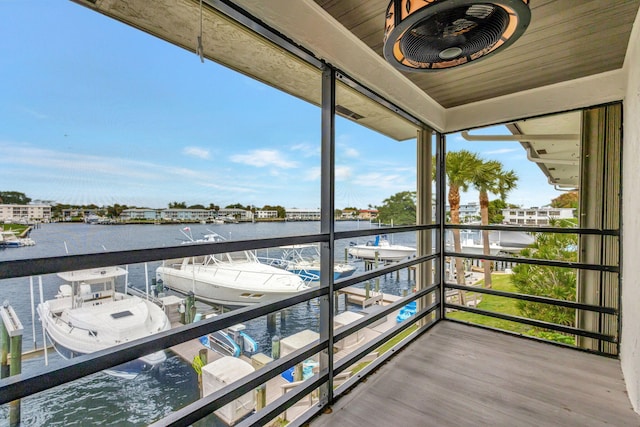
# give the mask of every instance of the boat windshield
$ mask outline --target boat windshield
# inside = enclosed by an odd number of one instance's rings
[[[251,254],[247,251],[239,251],[237,252],[233,252],[216,254],[212,255],[212,259],[217,262],[250,262],[255,261]]]

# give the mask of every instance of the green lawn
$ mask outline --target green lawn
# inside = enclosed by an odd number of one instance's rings
[[[446,314],[446,317],[506,330],[522,333],[526,332],[531,328],[527,325],[523,325],[518,323],[473,313],[457,311],[459,312],[450,312]],[[490,295],[475,294],[482,298],[477,308],[489,311],[518,316],[520,315],[515,303],[515,299]],[[504,274],[492,274],[492,288],[496,290],[511,292],[518,292],[510,280],[510,275]],[[471,295],[467,293],[467,300],[473,299]]]
[[[560,342],[568,344],[575,345],[574,337],[554,332],[537,330],[528,325],[518,323],[473,313],[459,311],[446,313],[446,317],[459,320],[514,332]],[[486,295],[475,294],[481,296],[482,299],[477,308],[489,311],[517,316],[521,316],[517,308],[515,299],[490,295]],[[492,274],[492,288],[496,290],[511,292],[517,292],[516,288],[511,282],[510,275],[504,274]],[[468,293],[467,300],[473,298]]]
[[[4,231],[15,231],[18,236],[25,231],[28,227],[27,225],[17,224],[3,224],[1,225],[0,225]]]

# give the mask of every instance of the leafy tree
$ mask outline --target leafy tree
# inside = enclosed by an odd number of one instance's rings
[[[110,217],[115,218],[119,217],[122,212],[127,209],[128,209],[127,205],[121,205],[116,203],[112,206],[108,206],[107,209],[107,213]]]
[[[474,176],[475,171],[482,163],[477,154],[464,150],[452,152],[447,152],[445,163],[445,171],[449,187],[448,194],[448,200],[450,208],[450,219],[452,224],[460,224],[460,219],[459,211],[460,207],[460,190],[466,191],[471,183]],[[456,258],[455,262],[456,274],[458,284],[464,284],[464,267],[461,258]],[[460,230],[454,229],[452,231],[454,243],[454,251],[459,253],[462,252],[460,234]]]
[[[496,199],[489,201],[488,211],[489,219],[489,224],[501,224],[505,218],[502,214],[502,209],[513,208],[518,208],[518,206],[513,204],[507,203],[501,199]]]
[[[513,268],[512,282],[520,293],[539,296],[543,296],[570,301],[576,301],[576,273],[575,269],[546,266],[519,264]],[[531,247],[521,251],[521,255],[528,258],[576,262],[578,238],[576,234],[536,233],[534,243]],[[552,323],[570,326],[575,326],[575,310],[570,308],[525,301],[518,301],[517,306],[523,316]],[[571,222],[566,221],[562,224],[552,220],[552,225],[572,226]]]
[[[175,201],[169,203],[168,206],[169,209],[186,209],[187,207],[186,202],[179,202]]]
[[[196,205],[192,205],[187,208],[189,209],[205,209],[205,207],[203,205],[199,204],[194,204]]]
[[[337,218],[341,217],[343,211],[339,209],[335,209],[334,214],[335,217]]]
[[[32,199],[26,196],[24,193],[15,191],[0,191],[0,199],[1,203],[6,204],[16,204],[25,205],[29,203]]]
[[[215,203],[210,203],[208,209],[212,210],[216,210],[216,211],[220,209],[219,205],[213,204]]]
[[[224,208],[227,209],[246,209],[246,207],[240,203],[235,203],[237,204],[228,205]]]
[[[285,218],[286,216],[286,210],[283,206],[277,205],[273,206],[269,205],[264,205],[266,206],[263,206],[262,210],[276,210],[278,213],[278,218]]]
[[[391,196],[383,201],[383,205],[378,208],[378,216],[382,222],[387,223],[393,221],[395,225],[402,225],[415,224],[416,220],[416,191],[404,191]]]
[[[578,209],[579,200],[578,191],[570,191],[572,192],[567,192],[551,200],[551,206],[555,208],[571,208]]]

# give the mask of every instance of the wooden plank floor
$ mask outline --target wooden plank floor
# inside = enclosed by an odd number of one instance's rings
[[[310,423],[311,427],[331,426],[352,427],[373,426],[581,426],[640,426],[640,416],[633,412],[626,393],[619,361],[447,321],[442,321],[347,394],[338,400],[330,414],[322,414]]]

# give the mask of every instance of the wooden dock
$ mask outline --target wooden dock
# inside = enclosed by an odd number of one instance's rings
[[[366,289],[350,286],[337,291],[339,295],[344,295],[346,299],[346,302],[356,304],[361,304],[363,309],[364,308],[374,304],[388,305],[393,303],[401,298],[400,296],[393,295],[380,292],[376,292],[373,290],[369,290],[369,297],[367,297]]]
[[[365,343],[375,338],[387,330],[396,325],[396,313],[392,313],[370,328],[365,328],[345,339],[343,345],[337,345],[333,360],[338,361],[345,357]],[[285,393],[302,382],[291,382],[278,375],[266,382],[265,391],[267,405],[279,398]],[[318,401],[317,391],[299,401],[277,418],[292,420],[302,414]],[[191,365],[194,359],[204,347],[197,339],[173,347],[170,349]],[[259,369],[260,363],[256,363],[257,359],[268,363],[271,358],[262,354],[260,356],[251,358],[241,355],[241,359],[251,364]],[[221,358],[220,354],[207,349],[207,362],[210,363]],[[352,370],[348,369],[334,380],[336,385],[349,378]],[[380,302],[387,305],[401,297],[385,294]],[[374,352],[355,365],[376,358],[378,353]],[[364,289],[353,290],[353,295],[364,295]],[[181,324],[173,324],[174,328]],[[351,288],[346,288],[348,292]]]

